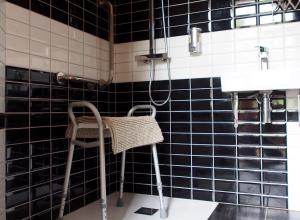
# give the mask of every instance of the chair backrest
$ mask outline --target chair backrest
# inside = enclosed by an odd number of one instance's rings
[[[133,107],[129,110],[128,115],[128,116],[132,116],[136,110],[146,109],[151,110],[151,116],[155,118],[156,114],[156,108],[154,106],[150,105],[137,105]]]

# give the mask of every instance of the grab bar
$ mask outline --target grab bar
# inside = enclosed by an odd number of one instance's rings
[[[107,0],[98,0],[98,4],[101,6],[103,5],[107,5],[109,12],[109,50],[109,76],[108,81],[105,82],[105,86],[106,85],[110,84],[113,80],[114,74],[114,11],[113,6],[111,2]]]
[[[58,84],[64,84],[63,80],[67,80],[82,81],[87,82],[94,83],[98,84],[103,85],[103,81],[101,80],[96,80],[88,78],[80,77],[72,75],[66,74],[62,72],[60,72],[56,74],[56,79]]]

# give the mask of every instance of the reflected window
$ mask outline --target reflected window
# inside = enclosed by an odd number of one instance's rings
[[[277,5],[275,4],[270,3],[268,4],[263,4],[259,5],[259,12],[262,13],[266,13],[274,11],[277,9]]]
[[[277,23],[281,23],[282,21],[282,16],[281,14],[278,14],[274,15],[268,15],[260,16],[260,24],[266,24]]]
[[[246,18],[236,19],[235,21],[235,25],[237,28],[246,27],[255,26],[256,24],[256,17],[248,17],[250,18]]]
[[[235,5],[237,6],[251,3],[255,3],[255,0],[235,0]]]
[[[255,5],[251,6],[236,8],[235,11],[235,15],[238,16],[247,15],[254,14],[256,13],[256,9]]]

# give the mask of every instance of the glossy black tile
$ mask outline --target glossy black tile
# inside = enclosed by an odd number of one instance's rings
[[[50,17],[50,6],[49,4],[45,4],[45,3],[39,0],[31,0],[30,9],[35,12],[38,13],[47,17]]]
[[[29,204],[24,204],[26,205],[22,205],[17,207],[13,209],[10,209],[6,211],[6,219],[8,220],[23,219],[29,216]]]
[[[31,70],[30,73],[30,81],[31,83],[46,84],[50,84],[50,73],[48,72],[39,71]]]
[[[217,202],[232,203],[236,203],[237,200],[236,195],[235,193],[216,192],[215,195],[215,199]]]
[[[30,97],[33,98],[48,98],[49,100],[50,96],[50,87],[48,86],[44,86],[32,84],[30,86]]]
[[[212,10],[211,13],[211,19],[214,20],[227,19],[232,17],[232,12],[231,8],[226,8],[224,9]]]
[[[200,167],[198,168],[194,167],[196,168],[192,168],[192,174],[194,178],[212,178],[212,168],[200,168]]]
[[[214,167],[215,165],[215,167],[226,168],[235,168],[236,166],[236,164],[235,159],[231,158],[224,158],[220,157],[219,159],[219,157],[214,159],[215,161]]]
[[[212,188],[212,184],[213,186],[212,180],[200,179],[194,178],[193,181],[193,188],[200,189],[209,189],[211,190]]]
[[[222,181],[216,180],[215,183],[215,190],[220,191],[225,191],[234,192],[236,189],[236,183],[232,181]]]
[[[6,192],[10,192],[25,188],[29,186],[29,177],[28,172],[27,174],[23,174],[14,176],[7,177],[6,180]]]
[[[30,4],[30,0],[25,0],[21,1],[17,0],[8,0],[8,2],[18,5],[24,8],[29,9]]]
[[[6,80],[9,81],[15,81],[28,82],[29,80],[29,71],[28,69],[24,69],[20,68],[12,67],[7,66],[6,69]]]
[[[6,114],[5,119],[5,124],[6,128],[16,128],[29,127],[29,115],[27,114]],[[4,114],[1,115],[4,117]]]
[[[219,204],[215,210],[209,218],[209,220],[213,220],[222,219],[226,220],[233,219],[246,219],[244,218],[256,219],[260,220],[265,219],[266,212],[263,208],[251,207],[238,206],[223,204]]]
[[[66,24],[70,23],[68,21],[68,14],[63,11],[60,10],[54,7],[52,7],[51,10],[51,18],[59,22],[61,22]]]
[[[6,143],[8,146],[8,144],[25,143],[29,141],[29,129],[16,129],[12,130],[6,130]]]
[[[216,21],[212,22],[212,31],[218,31],[229,30],[233,28],[233,23],[231,19],[227,20]]]
[[[198,90],[191,90],[191,99],[207,99],[211,98],[211,90],[209,89],[200,89]]]
[[[218,179],[233,180],[237,179],[236,178],[236,171],[234,170],[227,170],[219,169],[215,169],[214,174],[215,174],[215,178]]]
[[[281,196],[286,196],[288,195],[287,186],[281,185],[269,185],[265,184],[263,189],[263,193],[266,195]]]
[[[264,197],[263,203],[264,205],[264,207],[268,207],[277,208],[287,209],[288,205],[287,203],[288,203],[287,199],[283,198],[278,198],[268,197]]]
[[[256,194],[260,194],[261,192],[261,184],[251,183],[239,183],[239,188],[238,188],[240,193],[245,193]]]
[[[29,94],[29,88],[28,84],[10,83],[6,83],[5,91],[5,95],[8,97],[21,97],[28,98]]]
[[[212,192],[204,190],[193,190],[193,199],[200,200],[212,201]]]
[[[179,198],[191,198],[191,190],[189,189],[177,188],[173,187],[172,190],[172,196]]]
[[[6,164],[6,176],[9,176],[18,174],[22,173],[29,172],[29,162],[28,158],[26,159],[20,159],[11,161],[7,161]]]
[[[215,146],[214,149],[214,155],[217,156],[230,156],[234,157],[236,154],[236,148],[231,146],[226,146],[218,145],[220,146]]]
[[[201,88],[211,88],[211,79],[209,78],[203,78],[199,79],[191,79],[191,87],[192,89]]]
[[[215,9],[228,7],[232,6],[232,1],[230,0],[226,0],[222,1],[215,1],[211,3],[212,10],[213,9]]]
[[[264,182],[275,183],[286,183],[287,181],[287,173],[281,172],[264,172],[263,175]]]
[[[83,24],[84,26],[83,21],[83,20],[71,15],[69,17],[69,25],[80,30],[83,30]]]
[[[50,205],[50,196],[48,196],[37,200],[31,201],[31,214],[33,214],[33,215],[38,213],[44,210],[48,210],[51,206]]]
[[[45,101],[33,100],[35,101],[31,101],[30,106],[30,111],[33,112],[50,112],[50,101],[48,100],[49,101]]]

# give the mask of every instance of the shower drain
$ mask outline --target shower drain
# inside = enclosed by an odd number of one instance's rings
[[[139,214],[148,215],[150,216],[154,214],[158,211],[158,209],[143,207],[140,208],[136,211],[133,213]]]

